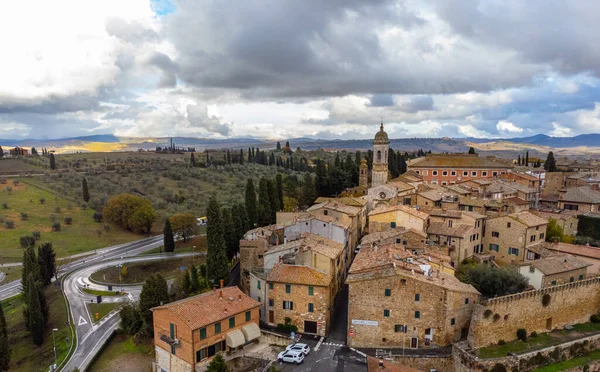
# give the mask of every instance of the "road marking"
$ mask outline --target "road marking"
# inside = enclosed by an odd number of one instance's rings
[[[321,337],[314,350],[317,351],[318,351],[318,350],[324,339],[324,337]]]
[[[78,321],[78,326],[85,325],[89,323],[83,318],[84,317],[80,315],[79,322]]]
[[[366,358],[366,354],[360,351],[355,349],[356,348],[350,348],[350,350],[351,350]]]

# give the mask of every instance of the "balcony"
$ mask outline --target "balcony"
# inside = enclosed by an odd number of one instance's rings
[[[161,335],[160,338],[160,340],[165,342],[171,346],[178,346],[180,343],[178,339],[173,339],[166,335]]]

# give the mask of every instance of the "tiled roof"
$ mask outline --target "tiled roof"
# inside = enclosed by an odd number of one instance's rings
[[[565,254],[534,261],[528,263],[527,266],[533,266],[540,271],[546,275],[550,275],[581,269],[592,265],[586,262],[571,255]]]
[[[332,280],[331,276],[308,266],[280,264],[275,265],[269,274],[267,280],[270,282],[316,286],[329,286]]]
[[[309,221],[315,219],[322,222],[327,223],[331,222],[332,224],[342,228],[347,229],[351,227],[351,221],[347,220],[341,220],[335,217],[318,214],[313,215],[305,213],[298,216],[295,220],[287,222],[285,226],[295,225],[296,223],[300,223]]]
[[[527,205],[530,203],[525,200],[517,197],[511,197],[513,198],[508,198],[502,199],[506,202],[511,204],[520,205]]]
[[[401,205],[395,205],[393,206],[383,206],[375,209],[370,212],[369,216],[396,211],[401,211],[422,219],[425,220],[428,218],[428,214],[420,211],[416,209],[409,206]]]
[[[562,210],[554,211],[531,210],[531,213],[533,213],[538,216],[542,218],[549,219],[551,218],[557,220],[561,219],[564,220],[575,217],[579,214],[577,211]]]
[[[427,156],[424,160],[414,163],[409,164],[408,167],[419,168],[465,168],[488,169],[494,168],[503,169],[511,169],[513,166],[501,163],[492,159],[475,155],[459,154],[432,154]]]
[[[591,188],[587,186],[581,186],[583,187],[578,187],[567,189],[565,193],[560,196],[559,201],[565,201],[582,203],[595,204],[600,204],[600,192],[596,191]]]
[[[306,248],[319,253],[329,258],[334,259],[341,255],[344,251],[344,244],[336,242],[332,240],[314,234],[308,233],[304,233],[302,236],[302,243],[300,249]]]
[[[367,204],[366,200],[361,198],[349,196],[344,196],[346,197],[334,198],[324,197],[320,197],[315,200],[315,204],[318,204],[330,202],[339,202],[349,206],[358,207],[362,207]]]
[[[426,233],[418,231],[414,229],[407,229],[399,227],[401,228],[390,229],[379,232],[374,232],[366,235],[361,239],[361,244],[366,245],[383,240],[399,236],[402,236],[406,234],[413,233],[418,235],[426,239]]]
[[[443,222],[431,222],[427,229],[427,233],[432,235],[449,236],[464,238],[468,236],[472,231],[474,227],[469,225],[464,224],[460,224],[452,227],[448,227],[448,224]]]
[[[531,193],[536,193],[540,191],[538,189],[529,187],[525,185],[523,185],[515,181],[516,182],[510,182],[498,181],[499,183],[516,190],[522,192],[530,194]]]
[[[360,212],[360,208],[347,205],[333,200],[334,201],[330,201],[323,203],[314,205],[307,209],[307,211],[315,211],[321,209],[328,209],[337,211],[351,216],[357,216]]]
[[[567,253],[575,256],[579,256],[597,259],[600,259],[600,248],[590,247],[592,246],[578,245],[570,244],[561,242],[556,244],[552,243],[546,243],[545,246],[547,249],[559,252]]]
[[[466,195],[471,194],[471,191],[458,184],[448,184],[450,185],[441,186],[456,193],[460,195]]]
[[[538,177],[526,173],[520,172],[512,172],[513,175],[519,178],[524,179],[530,181],[537,181],[539,180]]]
[[[237,287],[225,287],[214,291],[208,292],[182,300],[156,307],[152,309],[155,312],[159,310],[168,310],[172,312],[184,321],[193,330],[200,328],[260,306],[260,303],[245,294]]]
[[[434,208],[436,209],[433,209],[429,212],[430,216],[446,217],[455,218],[460,218],[463,216],[462,215],[461,211],[455,210],[443,210],[438,208]]]
[[[387,182],[387,185],[396,189],[396,191],[401,192],[411,190],[413,190],[415,187],[403,181],[398,178],[396,178]]]
[[[547,224],[547,220],[532,213],[528,211],[522,211],[508,216],[511,218],[526,225],[526,226],[531,227],[539,226],[545,224]]]
[[[267,251],[263,255],[268,255],[288,250],[293,249],[298,249],[302,243],[303,242],[299,239],[300,240],[291,241],[284,244],[281,244],[273,246]]]

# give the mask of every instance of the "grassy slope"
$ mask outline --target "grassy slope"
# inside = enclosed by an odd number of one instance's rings
[[[192,239],[185,242],[181,241],[176,241],[175,253],[188,253],[193,251],[196,252],[205,252],[207,249],[207,243],[206,236],[197,236]],[[164,252],[164,248],[165,247],[161,246],[144,252],[140,255],[155,254]],[[202,226],[200,234],[205,234],[206,228]]]
[[[123,276],[122,284],[142,283],[151,275],[158,273],[167,278],[175,277],[180,272],[180,268],[183,264],[186,268],[193,264],[197,266],[205,261],[204,257],[184,257],[186,258],[169,259],[158,261],[130,263],[127,267],[127,275]],[[121,268],[115,266],[103,269],[92,274],[90,278],[97,282],[118,284],[120,282]]]
[[[68,209],[70,202],[49,192],[27,184],[13,185],[10,181],[9,184],[14,190],[10,193],[6,191],[6,184],[0,188],[0,205],[7,202],[9,209],[0,209],[0,216],[14,221],[15,229],[7,229],[4,224],[0,225],[0,236],[2,236],[2,245],[0,249],[0,262],[16,262],[21,260],[23,251],[19,243],[19,236],[31,235],[33,231],[41,231],[41,242],[51,241],[56,252],[59,257],[83,252],[139,239],[142,237],[112,225],[108,233],[103,231],[103,224],[97,224],[92,217],[95,211],[89,210],[83,210],[72,203],[72,209]],[[50,215],[55,215],[61,224],[61,231],[52,233]],[[63,222],[66,216],[73,217],[73,225],[67,225]],[[27,213],[29,217],[27,221],[22,221],[20,217],[21,212]],[[46,198],[45,204],[40,203],[40,197]],[[57,206],[61,208],[60,214],[54,211]],[[98,229],[102,230],[101,234],[96,233]]]
[[[123,304],[119,303],[110,303],[104,302],[99,304],[95,303],[86,303],[87,307],[93,322],[98,322],[113,310],[117,308]]]
[[[148,342],[137,345],[133,342],[133,337],[125,335],[117,334],[100,354],[95,362],[87,370],[91,372],[109,372],[114,371],[145,372],[150,369],[153,356],[153,348],[152,340],[148,340]]]
[[[50,318],[46,328],[46,333],[45,340],[42,346],[38,347],[31,342],[31,337],[25,327],[22,313],[24,304],[20,297],[15,297],[1,302],[2,306],[4,310],[7,322],[10,343],[12,351],[10,369],[12,371],[30,371],[47,370],[54,360],[52,332],[53,327],[59,329],[55,334],[58,359],[59,364],[66,356],[68,352],[70,344],[66,339],[72,337],[67,324],[68,317],[64,300],[62,294],[55,286],[51,285],[46,290],[46,295],[50,309]]]
[[[117,291],[109,291],[95,290],[86,288],[82,288],[83,292],[93,295],[99,296],[97,295],[108,296],[121,296],[127,294],[124,292],[120,292],[120,294],[116,294],[115,292]]]

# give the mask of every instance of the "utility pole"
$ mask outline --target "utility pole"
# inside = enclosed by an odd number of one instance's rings
[[[55,336],[55,332],[59,330],[57,328],[53,328],[52,330],[53,340],[54,357],[55,357],[54,361],[54,365],[53,366],[52,371],[55,371],[57,367],[57,358],[56,349]]]

